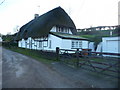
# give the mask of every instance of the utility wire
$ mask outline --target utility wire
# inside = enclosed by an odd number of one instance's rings
[[[4,0],[0,3],[1,6],[5,1],[6,0]]]

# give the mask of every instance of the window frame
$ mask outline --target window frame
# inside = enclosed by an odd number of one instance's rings
[[[82,41],[78,41],[72,40],[71,45],[71,49],[79,49],[77,48],[81,49],[82,47]]]

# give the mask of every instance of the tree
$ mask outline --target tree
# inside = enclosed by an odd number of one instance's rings
[[[114,33],[118,36],[120,36],[120,26],[119,26],[115,29]]]

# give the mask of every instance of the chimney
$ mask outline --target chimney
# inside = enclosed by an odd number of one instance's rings
[[[35,14],[34,17],[35,19],[39,17],[39,14]]]

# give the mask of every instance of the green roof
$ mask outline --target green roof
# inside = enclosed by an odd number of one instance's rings
[[[54,32],[50,32],[50,34],[54,35],[63,39],[67,39],[80,40],[89,40],[86,38],[84,38],[77,35],[68,34],[64,33]]]
[[[17,40],[24,38],[32,37],[33,38],[46,37],[49,33],[53,26],[60,25],[58,26],[63,26],[72,28],[72,33],[75,34],[76,34],[77,31],[75,25],[72,20],[69,16],[61,7],[58,7],[42,15],[37,18],[32,20],[26,24],[21,27],[19,32],[18,33],[16,37],[16,41]]]

